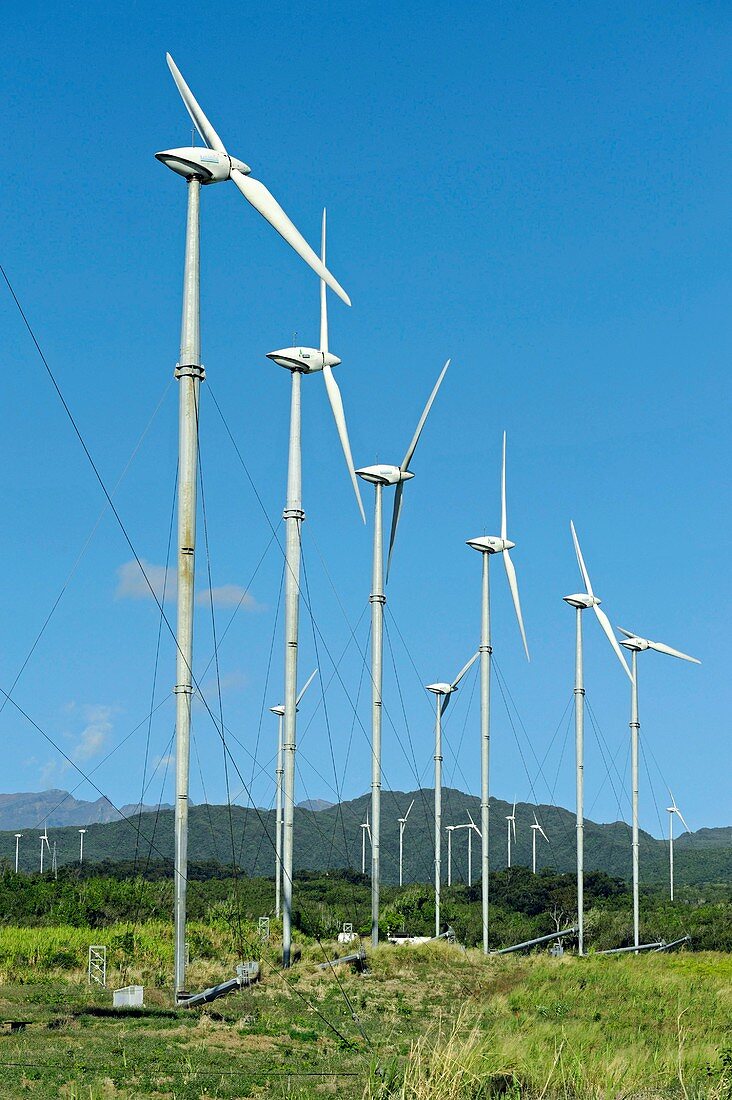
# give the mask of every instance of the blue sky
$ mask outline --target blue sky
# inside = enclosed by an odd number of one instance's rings
[[[727,52],[730,26],[722,4],[330,5],[20,4],[3,16],[6,45],[0,87],[6,107],[2,259],[109,487],[136,453],[114,497],[137,551],[153,567],[165,562],[176,463],[176,383],[185,206],[185,184],[153,159],[157,150],[190,143],[190,125],[164,61],[169,49],[232,154],[251,164],[313,244],[328,205],[330,266],[354,300],[350,311],[330,296],[331,336],[357,465],[400,460],[443,360],[454,359],[413,464],[388,596],[398,682],[386,657],[384,783],[395,790],[431,783],[432,711],[421,684],[452,677],[477,645],[480,562],[464,540],[499,528],[500,433],[509,431],[509,523],[533,661],[524,662],[500,561],[493,562],[494,643],[497,663],[518,709],[516,736],[495,686],[491,788],[498,797],[573,803],[572,739],[567,723],[573,671],[573,616],[560,597],[581,587],[568,529],[574,518],[596,589],[613,621],[701,657],[700,668],[649,653],[640,656],[641,721],[652,783],[642,774],[642,825],[658,834],[669,783],[692,828],[730,823],[729,349]],[[220,649],[224,714],[239,767],[258,804],[270,804],[274,720],[266,708],[281,700],[280,554],[270,535],[284,502],[289,376],[263,356],[292,340],[317,341],[318,282],[230,185],[206,188],[202,197],[202,318],[205,383],[201,447],[217,629],[222,634],[238,590],[250,590]],[[108,513],[98,525],[13,696],[117,804],[139,798],[147,724],[102,763],[149,711],[159,615],[140,593],[123,537]],[[304,379],[304,556],[315,621],[302,620],[302,679],[318,663],[329,682],[325,708],[315,685],[301,712],[300,797],[355,796],[369,783],[368,694],[357,646],[366,647],[372,530],[360,525],[319,376]],[[5,289],[0,297],[4,369],[2,459],[5,473],[0,683],[8,689],[105,504]],[[623,776],[627,757],[628,683],[594,622],[586,621],[586,690],[601,733]],[[5,791],[76,786],[74,771],[9,704],[0,715]],[[444,778],[478,789],[478,698],[469,677],[449,715]],[[202,706],[196,715],[192,797],[225,797],[220,742]],[[173,728],[174,645],[163,634],[149,750],[153,763],[166,756]],[[628,816],[619,776],[611,782],[589,729],[586,809],[599,820]],[[213,710],[219,705],[211,658],[211,608],[199,605],[195,666]],[[223,410],[257,492],[245,475],[211,397]],[[209,589],[202,526],[198,589]],[[162,763],[146,798],[161,794]]]

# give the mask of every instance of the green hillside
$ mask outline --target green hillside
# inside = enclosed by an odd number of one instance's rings
[[[230,865],[235,859],[247,875],[266,876],[274,873],[274,812],[233,806],[231,812],[234,840],[233,853],[228,806],[192,806],[190,813],[189,858],[193,861],[215,861]],[[348,867],[361,870],[361,828],[371,798],[365,796],[316,812],[302,808],[295,809],[295,870],[325,871]],[[415,799],[404,837],[404,882],[429,882],[433,876],[433,792],[429,788],[413,792],[382,792],[382,871],[384,883],[398,882],[398,819]],[[88,826],[85,841],[85,860],[90,862],[131,860],[159,862],[173,857],[173,810],[161,810],[130,819]],[[517,833],[512,864],[531,866],[531,824],[535,811],[549,838],[549,843],[538,838],[537,866],[570,872],[575,867],[575,823],[573,814],[563,808],[519,803],[516,808]],[[732,883],[732,828],[705,829],[678,838],[675,850],[676,877],[679,884]],[[627,823],[598,824],[587,820],[585,832],[585,863],[588,870],[601,870],[618,877],[631,877],[631,835]],[[648,883],[664,883],[668,876],[668,844],[641,831],[640,850],[643,880]],[[506,865],[506,815],[512,811],[509,803],[491,799],[490,865],[497,869]],[[443,794],[443,824],[459,824],[467,821],[467,810],[479,821],[479,799],[451,788]],[[79,838],[77,827],[53,828],[48,838],[57,844],[58,865],[78,860]],[[467,882],[467,830],[453,836],[453,882]],[[21,842],[20,865],[23,870],[39,869],[39,832],[26,831]],[[13,833],[0,833],[0,857],[13,863],[15,848]],[[473,836],[473,881],[479,877],[479,840]],[[447,839],[443,843],[443,871],[446,875]],[[46,854],[46,865],[50,870],[50,856]]]

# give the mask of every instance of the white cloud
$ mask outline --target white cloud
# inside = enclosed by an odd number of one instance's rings
[[[166,583],[166,566],[157,565],[141,559],[142,570],[136,560],[124,563],[117,569],[118,581],[115,597],[126,599],[153,599],[152,589],[158,601],[162,602],[164,593],[166,601],[174,599],[177,588],[177,577],[175,569],[168,569]]]
[[[112,707],[104,705],[92,705],[84,708],[84,714],[87,724],[82,731],[80,737],[71,754],[76,761],[88,761],[101,753],[107,742],[113,727],[111,720]]]
[[[215,607],[230,608],[242,607],[247,610],[259,610],[260,606],[253,596],[242,586],[234,584],[227,584],[221,586],[203,590],[197,595],[197,603],[208,605],[212,600]]]

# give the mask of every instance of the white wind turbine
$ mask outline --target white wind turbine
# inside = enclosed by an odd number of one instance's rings
[[[365,516],[354,469],[340,391],[331,369],[342,361],[329,351],[326,283],[321,279],[320,290],[320,348],[291,347],[268,353],[267,358],[291,372],[291,406],[286,505],[284,515],[286,533],[285,576],[284,728],[283,733],[284,757],[283,864],[283,967],[289,967],[291,950],[291,927],[296,726],[296,697],[299,619],[301,548],[301,530],[305,515],[302,504],[301,421],[301,376],[321,372],[336,425],[361,516],[365,523]],[[323,210],[321,244],[323,264],[326,256],[326,214]]]
[[[15,846],[15,873],[18,874],[19,868],[19,841],[23,836],[22,832],[14,834],[16,843]]]
[[[632,681],[632,675],[605,613],[599,606],[601,601],[594,593],[573,522],[569,522],[578,563],[586,589],[585,593],[575,593],[562,598],[576,610],[575,683],[574,691],[575,701],[576,794],[576,840],[577,874],[578,942],[578,953],[584,955],[584,697],[582,611],[592,608],[621,665]]]
[[[359,469],[356,473],[364,480],[374,485],[375,495],[371,607],[372,752],[371,805],[372,829],[372,864],[371,883],[372,897],[371,918],[373,946],[377,946],[379,938],[380,877],[380,851],[381,737],[383,646],[383,620],[385,599],[383,570],[382,497],[383,486],[396,485],[387,564],[387,576],[390,567],[396,533],[402,506],[404,483],[415,475],[409,468],[428,415],[450,364],[449,358],[441,372],[422,413],[415,432],[400,466],[376,465]]]
[[[43,874],[44,866],[44,843],[50,854],[50,848],[49,839],[47,833],[47,827],[44,827],[44,832],[40,837],[40,873]]]
[[[187,872],[191,699],[193,692],[193,626],[200,384],[205,378],[200,345],[200,237],[199,218],[201,186],[231,179],[250,204],[261,214],[320,277],[325,279],[348,305],[348,297],[264,185],[251,177],[249,167],[229,154],[168,53],[167,62],[183,102],[207,148],[192,147],[167,150],[156,154],[156,158],[187,181],[188,197],[180,356],[175,373],[180,383],[179,404],[178,520],[176,662],[176,768],[174,901],[174,961],[176,1001],[185,1000]]]
[[[366,872],[366,837],[368,834],[369,842],[372,843],[372,835],[369,821],[368,808],[366,809],[366,820],[360,826],[361,831],[362,857],[361,872],[364,876]]]
[[[538,821],[535,812],[534,814],[534,822],[530,827],[532,831],[532,872],[536,875],[536,847],[537,833],[540,833],[543,838],[548,842],[548,837]]]
[[[282,781],[283,773],[283,720],[285,712],[285,706],[280,704],[270,708],[270,712],[278,716],[278,739],[276,765],[276,825],[275,848],[275,915],[279,919],[281,912],[282,856],[283,785]],[[319,670],[317,668],[311,675],[297,697],[296,708]]]
[[[413,799],[403,818],[398,818],[399,830],[399,886],[403,886],[403,838],[407,820],[415,801]]]
[[[483,952],[488,954],[489,859],[489,776],[490,754],[490,705],[491,637],[489,573],[490,558],[494,554],[501,554],[527,659],[529,655],[521,610],[516,573],[509,552],[515,545],[507,536],[506,479],[506,432],[503,437],[501,490],[501,536],[484,536],[466,541],[468,546],[482,553],[481,638],[480,648],[481,662],[481,819],[482,916]]]
[[[441,848],[442,809],[442,718],[449,704],[452,694],[456,691],[461,680],[480,655],[478,650],[462,668],[452,683],[438,682],[427,686],[427,690],[433,693],[436,697],[435,745],[434,762],[434,794],[435,892],[435,935],[439,937],[440,931]]]
[[[472,886],[472,836],[474,831],[480,837],[480,831],[473,820],[469,811],[466,811],[469,822],[454,826],[454,830],[467,830],[467,885]]]
[[[640,942],[639,921],[639,765],[638,757],[640,724],[638,710],[637,656],[640,651],[651,650],[693,663],[700,664],[699,660],[661,643],[642,638],[626,630],[619,628],[624,637],[620,644],[631,651],[631,717],[630,721],[631,737],[632,824],[633,907],[634,927],[634,947],[638,947]]]
[[[670,883],[670,900],[674,901],[674,865],[673,844],[674,840],[673,831],[673,821],[674,815],[678,816],[687,832],[691,832],[688,825],[676,804],[673,794],[669,791],[672,804],[667,810],[669,817],[669,861]]]
[[[507,827],[507,866],[510,870],[512,863],[512,839],[515,843],[516,835],[516,820],[515,816],[516,802],[514,799],[512,811],[510,815],[506,815]]]

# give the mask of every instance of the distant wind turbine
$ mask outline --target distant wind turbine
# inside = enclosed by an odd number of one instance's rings
[[[640,725],[638,707],[637,654],[648,649],[692,663],[701,664],[699,660],[661,643],[642,638],[626,630],[618,628],[625,638],[619,643],[631,652],[631,717],[630,721],[631,739],[632,822],[633,913],[634,925],[634,946],[638,948],[640,941],[639,918],[639,764],[638,757]]]
[[[481,704],[481,816],[482,919],[483,953],[488,954],[489,878],[489,803],[490,731],[490,704],[491,636],[489,573],[489,564],[492,554],[501,554],[527,659],[529,655],[520,603],[516,573],[509,551],[516,545],[507,537],[506,474],[506,432],[503,436],[501,485],[501,536],[485,536],[469,540],[466,544],[482,554],[481,639],[479,652],[481,656],[480,698]]]
[[[385,486],[396,485],[388,555],[387,574],[390,567],[398,523],[402,505],[402,495],[405,482],[415,476],[409,468],[429,413],[450,363],[449,358],[439,376],[420,418],[415,433],[399,467],[381,464],[362,468],[356,471],[359,477],[373,485],[375,489],[371,605],[372,751],[371,794],[371,814],[372,822],[371,921],[372,945],[377,947],[379,939],[380,879],[380,802],[382,770],[381,736],[382,714],[383,620],[386,599],[383,572],[382,492]]]
[[[516,837],[516,820],[515,816],[516,802],[514,799],[511,815],[506,815],[507,827],[507,866],[510,870],[512,863],[512,840],[515,841]]]
[[[478,650],[462,668],[452,683],[439,682],[427,686],[427,690],[433,693],[436,697],[435,745],[434,764],[434,785],[435,887],[435,935],[440,935],[441,847],[442,815],[442,718],[449,704],[452,694],[456,691],[461,680],[480,655]]]
[[[366,813],[366,821],[360,825],[362,845],[362,864],[361,871],[364,876],[366,872],[366,837],[368,833],[369,842],[372,843],[372,836],[369,818],[368,807]]]
[[[578,942],[578,953],[584,955],[584,696],[582,612],[591,607],[623,668],[632,681],[632,674],[620,649],[607,616],[599,605],[601,601],[595,596],[581,550],[574,524],[570,521],[571,532],[578,563],[586,591],[565,596],[563,600],[576,609],[575,682],[574,692],[575,702],[576,795],[576,840],[577,874]]]
[[[669,817],[669,862],[670,884],[670,900],[674,901],[674,865],[673,844],[674,840],[673,831],[673,821],[674,815],[678,816],[686,831],[690,833],[689,827],[675,802],[673,794],[669,791],[672,804],[667,810]]]
[[[537,833],[540,833],[543,838],[548,842],[548,837],[538,821],[535,812],[534,815],[534,823],[530,825],[532,832],[532,870],[535,875],[536,873],[536,845]]]
[[[413,799],[403,818],[398,818],[399,830],[399,886],[403,886],[403,838],[407,820],[415,801]]]

